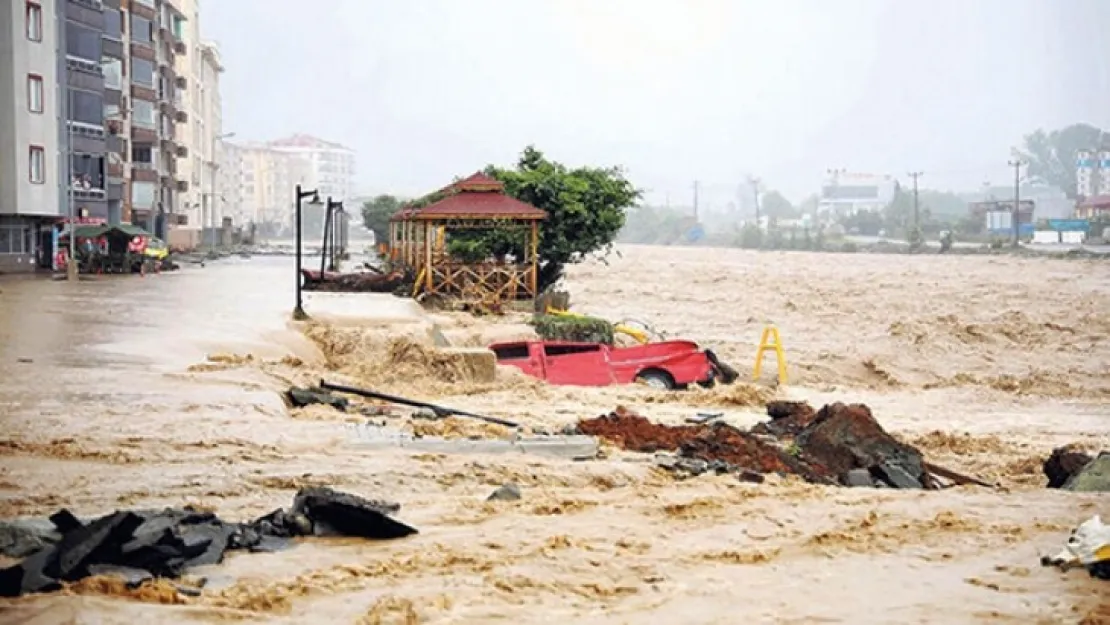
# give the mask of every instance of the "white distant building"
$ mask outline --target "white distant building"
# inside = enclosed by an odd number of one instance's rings
[[[355,157],[354,151],[341,145],[303,134],[296,134],[290,137],[269,142],[267,146],[276,151],[299,156],[309,164],[310,176],[306,183],[309,188],[317,190],[322,198],[332,197],[336,201],[354,197]]]
[[[825,223],[833,222],[843,217],[866,211],[875,212],[884,210],[894,198],[896,183],[892,176],[838,171],[831,171],[823,184],[817,211],[818,221]]]
[[[1102,195],[1110,195],[1110,150],[1093,151],[1089,150],[1082,150],[1077,155],[1077,195],[1087,198]]]

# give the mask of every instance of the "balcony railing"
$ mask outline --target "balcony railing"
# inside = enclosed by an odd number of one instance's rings
[[[86,136],[92,138],[104,138],[106,134],[104,127],[93,124],[69,120],[67,124],[71,133],[77,135]]]

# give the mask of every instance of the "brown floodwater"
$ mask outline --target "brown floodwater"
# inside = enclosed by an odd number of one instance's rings
[[[633,317],[710,346],[747,375],[762,325],[773,321],[782,331],[792,377],[778,391],[747,386],[669,394],[640,387],[554,388],[503,370],[493,382],[471,380],[433,359],[429,329],[434,325],[457,346],[530,335],[521,315],[487,320],[447,313],[429,315],[393,296],[306,295],[315,323],[291,325],[292,259],[234,259],[161,275],[66,282],[0,278],[0,517],[46,515],[65,505],[84,516],[126,507],[203,505],[230,519],[251,517],[288,504],[298,486],[320,484],[401,502],[400,518],[422,530],[415,538],[383,544],[314,540],[278,554],[237,554],[199,573],[212,581],[202,597],[166,606],[166,592],[135,596],[92,584],[59,594],[0,603],[0,622],[57,623],[211,622],[390,623],[580,622],[585,623],[995,623],[1075,622],[1104,589],[1077,572],[1065,575],[1037,567],[1038,554],[1056,549],[1074,525],[1094,513],[1110,514],[1105,497],[1044,491],[1039,462],[1053,446],[1073,440],[1096,447],[1110,436],[1110,266],[1100,262],[984,257],[830,255],[629,247],[607,265],[589,262],[570,271],[573,307],[615,319]],[[934,461],[1000,481],[1006,490],[962,488],[936,493],[823,488],[786,481],[753,486],[725,476],[678,481],[654,471],[644,457],[609,450],[606,460],[572,463],[525,456],[434,455],[359,447],[346,428],[359,418],[322,409],[288,411],[278,396],[290,383],[307,383],[324,376],[550,428],[627,405],[659,421],[676,422],[706,407],[722,411],[729,422],[747,426],[761,419],[759,401],[769,393],[820,402],[865,401],[889,430],[922,448]],[[523,488],[522,502],[493,505],[483,501],[492,489],[510,480]],[[506,431],[451,422],[452,435],[506,436]]]

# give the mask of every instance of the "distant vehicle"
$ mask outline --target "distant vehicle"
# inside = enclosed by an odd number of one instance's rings
[[[160,239],[156,237],[150,237],[142,253],[146,258],[156,261],[164,261],[169,255],[169,250],[166,244]]]
[[[670,389],[683,388],[693,383],[708,387],[719,380],[724,383],[732,383],[737,376],[735,371],[720,363],[711,350],[701,350],[695,342],[681,340],[670,340],[627,347],[617,347],[596,343],[556,341],[527,341],[498,343],[490,346],[500,364],[514,366],[529,375],[557,385],[602,386],[640,382],[657,389]]]

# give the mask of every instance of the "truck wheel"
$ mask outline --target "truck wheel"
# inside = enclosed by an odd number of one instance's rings
[[[651,370],[653,371],[645,371],[638,374],[636,380],[652,388],[662,390],[673,390],[675,387],[675,381],[671,375],[663,371]]]

